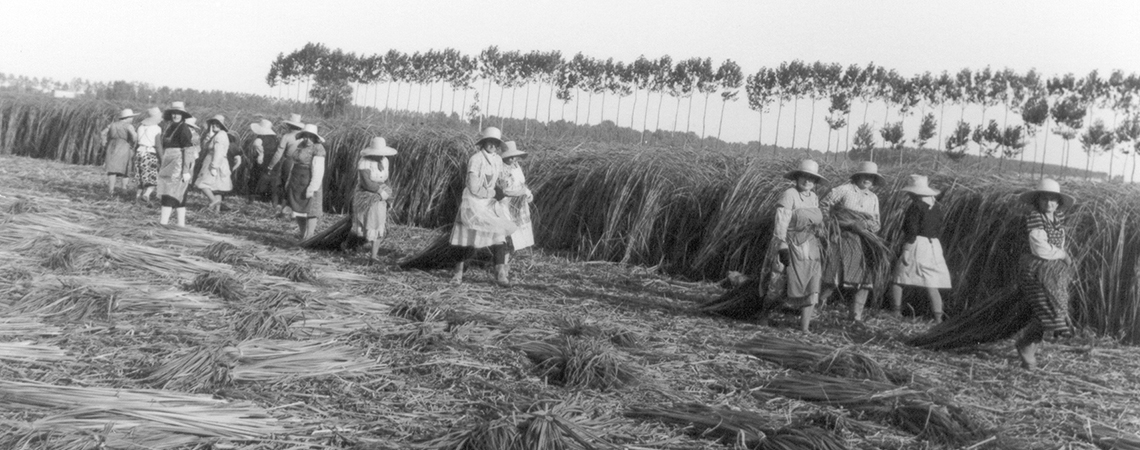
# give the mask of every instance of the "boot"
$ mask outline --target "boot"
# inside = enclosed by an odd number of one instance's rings
[[[176,218],[176,222],[178,227],[186,227],[186,208],[181,207],[175,209]]]
[[[495,265],[496,280],[496,284],[500,286],[500,287],[509,288],[511,287],[511,283],[509,279],[509,267],[505,264]]]
[[[165,226],[169,224],[170,219],[173,208],[168,206],[162,206],[160,210],[160,225]]]

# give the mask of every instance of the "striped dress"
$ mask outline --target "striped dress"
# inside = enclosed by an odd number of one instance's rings
[[[1055,212],[1053,221],[1048,220],[1043,214],[1033,211],[1025,215],[1026,230],[1029,237],[1030,251],[1021,258],[1022,269],[1020,287],[1025,298],[1031,305],[1034,319],[1042,331],[1064,336],[1072,334],[1069,317],[1069,285],[1074,273],[1071,263],[1065,258],[1061,258],[1066,241],[1065,217],[1062,212]]]

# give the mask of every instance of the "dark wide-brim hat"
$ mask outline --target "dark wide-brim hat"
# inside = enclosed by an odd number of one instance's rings
[[[172,105],[163,112],[163,118],[168,121],[171,120],[171,113],[179,113],[184,120],[194,116],[186,110],[184,102],[178,101],[174,101]]]
[[[817,183],[823,181],[827,181],[826,178],[819,174],[819,168],[818,163],[813,160],[807,159],[801,161],[798,168],[788,172],[783,177],[790,180],[794,180],[801,175],[807,175],[816,179]]]
[[[1059,199],[1059,207],[1066,208],[1072,206],[1075,202],[1075,198],[1070,195],[1062,193],[1060,189],[1060,184],[1055,180],[1048,178],[1043,178],[1038,184],[1035,189],[1025,192],[1019,195],[1019,199],[1023,202],[1035,207],[1038,198],[1042,195],[1056,195]]]

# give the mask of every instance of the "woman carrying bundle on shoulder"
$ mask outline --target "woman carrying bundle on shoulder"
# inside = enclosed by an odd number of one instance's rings
[[[1058,336],[1070,336],[1072,332],[1069,316],[1069,285],[1074,275],[1074,266],[1066,250],[1068,226],[1065,213],[1074,204],[1074,197],[1062,193],[1058,181],[1046,178],[1041,180],[1035,189],[1021,194],[1020,200],[1031,206],[1032,210],[1025,215],[1027,242],[1027,250],[1020,259],[1021,273],[1019,285],[1023,300],[1029,302],[1032,312],[1031,319],[1016,342],[1016,349],[1024,368],[1033,369],[1037,368],[1036,352],[1040,343]]]
[[[326,140],[319,135],[317,125],[307,124],[296,136],[298,141],[296,150],[289,159],[291,168],[286,188],[288,195],[289,206],[300,230],[300,240],[304,241],[312,237],[315,233],[318,219],[323,215],[323,182],[325,170],[326,151],[322,144]]]
[[[203,192],[209,200],[209,204],[203,209],[219,213],[223,199],[222,195],[233,190],[232,175],[242,163],[240,155],[236,156],[237,160],[233,168],[230,167],[229,160],[230,140],[228,130],[222,115],[216,115],[207,121],[207,135],[203,147],[206,153],[195,186]]]
[[[505,265],[508,251],[506,239],[518,229],[501,201],[506,196],[498,189],[499,179],[503,171],[503,162],[498,152],[503,145],[500,129],[489,127],[484,129],[476,143],[477,150],[468,160],[465,177],[465,186],[462,194],[460,206],[450,237],[450,245],[473,249],[490,248],[492,252],[497,284],[504,287],[509,286],[508,274]],[[456,263],[453,283],[462,283],[466,260]]]
[[[866,301],[875,281],[875,272],[868,254],[864,250],[864,240],[882,241],[875,235],[880,229],[879,197],[872,191],[872,187],[881,185],[886,180],[878,172],[876,163],[862,162],[858,171],[850,175],[850,181],[831,190],[819,204],[825,216],[832,216],[838,223],[840,230],[837,236],[832,237],[828,260],[825,265],[823,279],[824,288],[820,300],[821,306],[826,304],[834,290],[846,288],[855,290],[849,316],[852,321],[861,322]]]
[[[392,195],[392,190],[387,183],[389,176],[389,156],[397,155],[397,150],[388,146],[384,137],[375,137],[367,148],[361,151],[357,169],[357,187],[354,193],[352,203],[352,233],[370,243],[370,261],[378,261],[379,244],[385,235],[387,207]]]
[[[199,138],[196,120],[185,109],[184,102],[173,102],[172,106],[163,112],[165,124],[160,142],[160,167],[157,180],[157,193],[160,197],[161,208],[160,215],[160,225],[168,225],[172,210],[176,213],[176,225],[184,228],[186,215],[185,204],[185,195],[192,179],[192,172],[199,153]]]
[[[533,195],[527,185],[525,176],[519,162],[522,158],[526,158],[528,154],[518,149],[514,141],[505,141],[505,149],[501,155],[503,162],[503,171],[499,178],[498,187],[507,196],[500,201],[509,212],[512,220],[518,228],[515,232],[508,236],[507,253],[503,262],[505,277],[509,286],[509,269],[511,252],[524,249],[533,246],[534,240],[530,212],[530,204],[533,200]]]
[[[903,247],[894,272],[894,283],[891,288],[891,313],[893,317],[901,318],[901,312],[904,286],[917,287],[925,289],[930,299],[930,308],[936,324],[943,322],[943,304],[939,289],[951,289],[951,277],[943,253],[943,249],[939,239],[943,229],[943,212],[941,206],[935,199],[941,192],[930,187],[926,176],[911,174],[909,184],[900,190],[909,194],[911,199],[911,204],[904,213],[903,224]]]
[[[123,190],[127,189],[128,173],[133,151],[138,143],[138,136],[132,123],[136,114],[129,108],[121,111],[117,116],[116,120],[102,130],[102,143],[105,148],[104,167],[108,177],[108,196],[114,195],[115,180],[121,180]]]
[[[775,215],[774,236],[780,264],[785,266],[788,305],[801,310],[800,330],[808,333],[819,296],[822,272],[819,234],[822,227],[823,219],[817,196],[813,191],[816,184],[827,180],[819,174],[818,163],[812,160],[802,160],[798,169],[785,173],[785,178],[794,181],[794,186],[784,191],[778,201]]]
[[[162,111],[156,107],[151,107],[148,111],[148,117],[142,120],[137,128],[138,144],[135,157],[135,172],[137,187],[135,201],[151,201],[151,196],[155,191],[159,166],[158,151],[159,140],[161,139],[162,129],[159,124],[162,120]]]

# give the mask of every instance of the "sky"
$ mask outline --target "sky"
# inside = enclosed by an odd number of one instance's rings
[[[10,2],[4,7],[7,20],[0,28],[0,72],[67,80],[77,77],[101,81],[128,80],[175,87],[277,94],[264,83],[272,59],[312,41],[364,55],[396,49],[406,53],[451,47],[473,56],[492,44],[503,50],[560,50],[566,58],[578,52],[597,58],[632,61],[642,54],[652,59],[667,54],[675,60],[709,56],[715,65],[728,58],[738,62],[746,74],[795,59],[863,65],[869,62],[897,70],[901,75],[990,66],[1023,72],[1033,67],[1046,75],[1111,71],[1140,72],[1140,2],[1133,0],[1032,1],[928,0],[714,0],[438,1],[207,1],[42,0],[33,2]],[[761,118],[740,101],[726,107],[725,140],[756,139]],[[791,133],[790,112],[784,111],[780,125],[782,146]],[[763,116],[766,144],[776,127],[775,113]],[[826,129],[818,113],[814,140],[823,141]],[[809,105],[801,104],[796,119],[806,126]],[[622,123],[630,119],[629,99],[623,101]],[[719,116],[719,101],[709,103],[711,119]],[[883,106],[868,111],[882,123]],[[608,117],[618,114],[610,98]],[[701,109],[704,100],[697,98],[694,109]],[[674,107],[667,97],[663,107]],[[695,111],[690,121],[701,120]],[[670,116],[661,127],[673,124]]]

